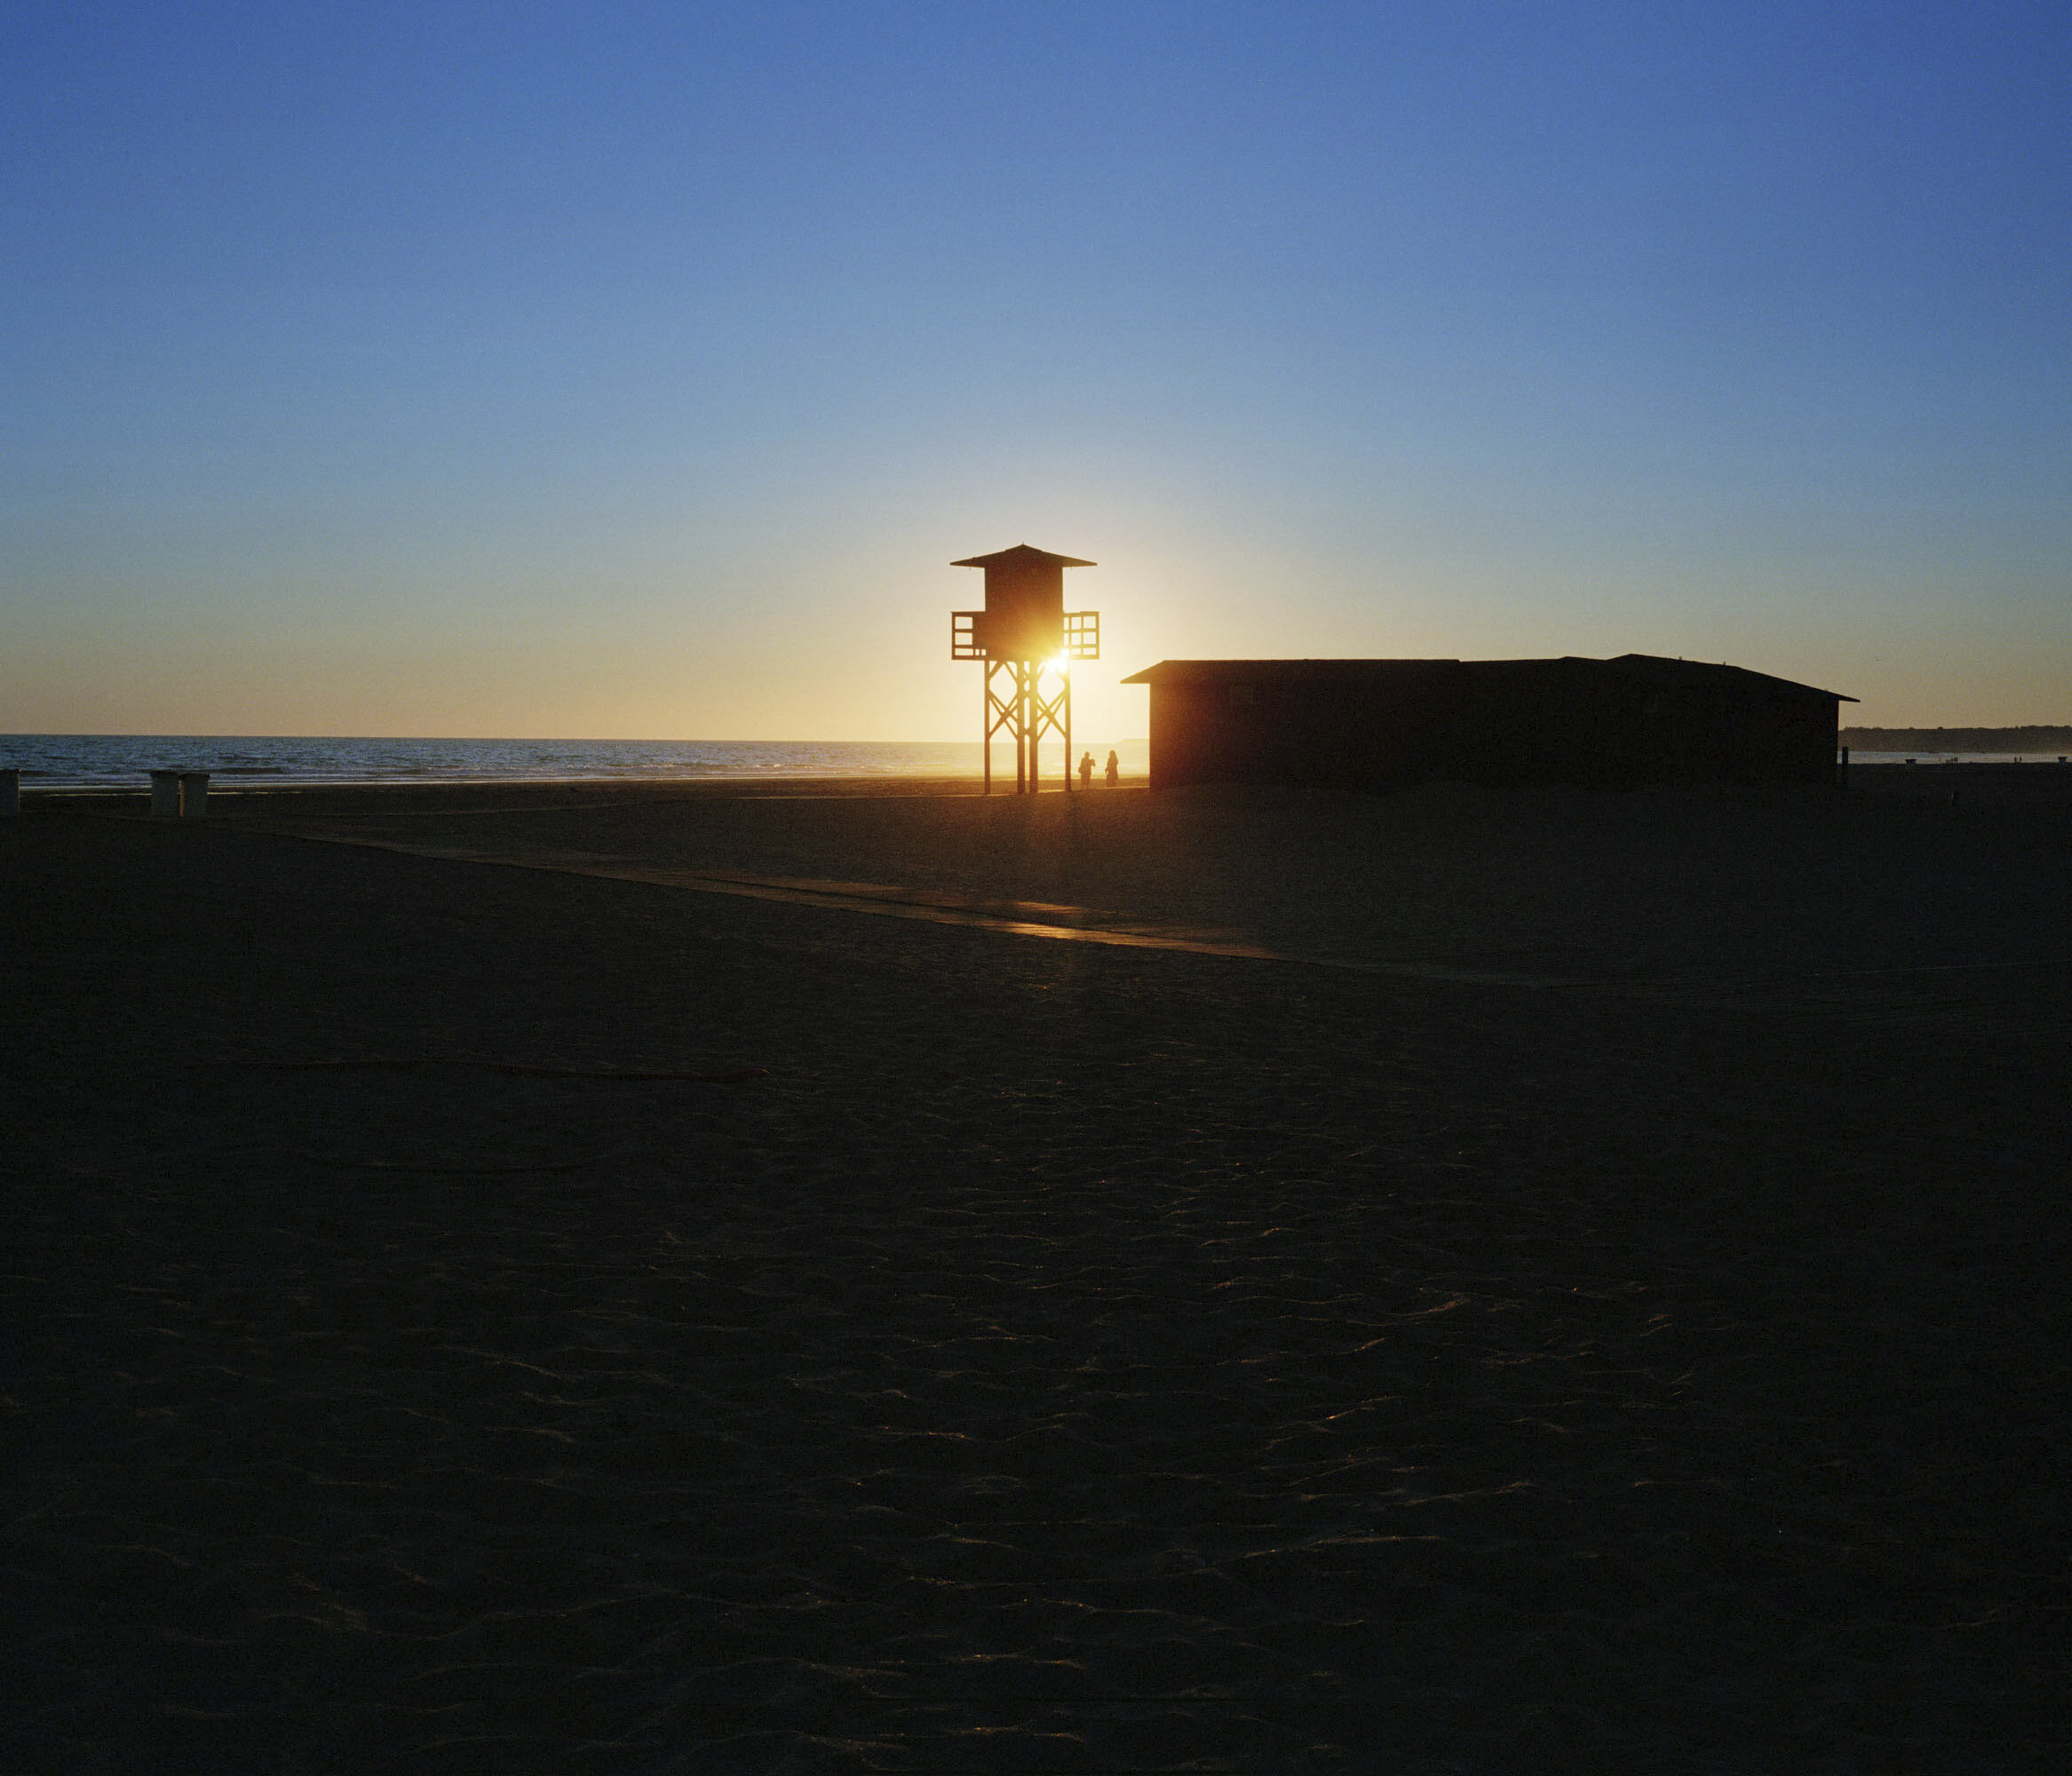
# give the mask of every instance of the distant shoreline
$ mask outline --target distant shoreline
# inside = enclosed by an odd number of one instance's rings
[[[1862,750],[1902,751],[1916,749],[1930,753],[1972,752],[2017,754],[2034,751],[2072,750],[2072,726],[2028,725],[2010,727],[1893,728],[1874,727],[1843,727],[1838,736],[1838,744]]]

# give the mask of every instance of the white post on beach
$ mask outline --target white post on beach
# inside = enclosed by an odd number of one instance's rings
[[[183,818],[197,818],[202,816],[206,811],[210,775],[209,772],[184,772],[178,774],[179,801],[179,813]]]
[[[151,814],[157,818],[176,818],[180,812],[179,773],[173,770],[152,770],[149,773],[151,783]]]
[[[0,769],[0,817],[18,815],[20,812],[20,773],[18,768]]]

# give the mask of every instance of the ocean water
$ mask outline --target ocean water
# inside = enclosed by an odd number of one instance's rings
[[[0,768],[19,768],[26,786],[46,789],[143,788],[149,770],[168,768],[209,771],[213,792],[279,785],[702,779],[777,780],[788,778],[977,777],[981,749],[976,741],[729,741],[226,736],[0,734]],[[1148,769],[1147,740],[1076,739],[1074,752],[1092,751],[1099,769],[1112,746],[1125,774],[1140,778]],[[2016,762],[2016,756],[1973,752],[1933,754],[1856,750],[1855,764]],[[1053,741],[1043,747],[1042,768],[1054,781],[1064,765],[1063,749]],[[996,745],[993,771],[1012,780],[1012,751]],[[2024,762],[2055,764],[2055,755],[2022,755]]]
[[[150,769],[210,771],[212,791],[282,785],[525,781],[553,782],[670,778],[761,780],[837,777],[978,776],[982,765],[977,741],[730,741],[30,734],[0,736],[0,768],[19,768],[26,786],[43,788],[144,787]],[[1140,776],[1147,768],[1148,741],[1076,738],[1075,752],[1092,750],[1098,769],[1113,746],[1126,773]],[[1052,778],[1064,769],[1064,749],[1053,741],[1043,747],[1041,766]],[[1013,777],[1012,749],[996,746],[993,770]]]

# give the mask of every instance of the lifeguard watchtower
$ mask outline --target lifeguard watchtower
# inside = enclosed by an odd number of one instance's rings
[[[952,658],[984,662],[983,725],[985,792],[990,794],[993,738],[1004,731],[1016,743],[1016,794],[1037,792],[1037,744],[1045,731],[1060,734],[1065,749],[1065,789],[1071,790],[1071,661],[1100,658],[1099,612],[1065,612],[1062,570],[1097,564],[1021,545],[952,564],[983,570],[985,607],[982,610],[953,612]]]

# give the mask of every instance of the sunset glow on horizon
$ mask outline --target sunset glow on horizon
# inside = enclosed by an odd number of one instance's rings
[[[768,4],[255,9],[208,0],[191,7],[28,5],[10,28],[6,465],[0,730],[901,741],[972,738],[977,691],[943,649],[944,613],[972,602],[957,556],[1022,540],[1092,558],[1071,598],[1102,614],[1101,658],[1073,670],[1078,733],[1143,735],[1144,694],[1120,679],[1164,657],[1666,655],[1725,661],[1852,694],[1867,725],[2072,722],[2072,20],[2042,4],[1663,6]]]

